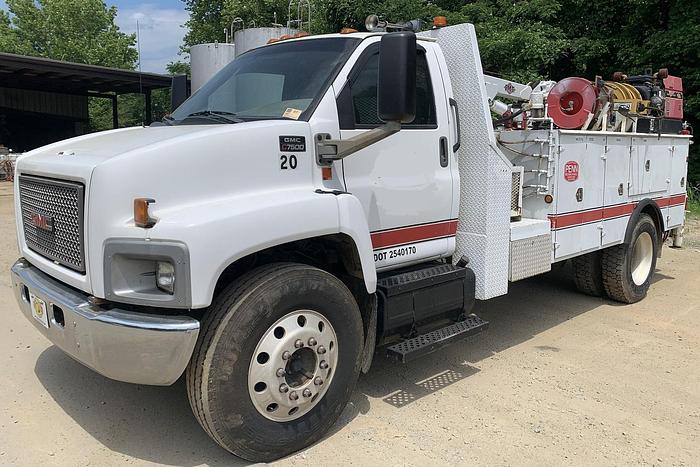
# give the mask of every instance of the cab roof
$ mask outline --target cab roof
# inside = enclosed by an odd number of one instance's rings
[[[388,33],[386,32],[354,32],[350,33],[331,33],[311,35],[295,38],[290,38],[267,44],[265,45],[270,45],[297,41],[310,40],[325,38],[359,38],[360,40],[364,40],[370,37],[380,36]],[[434,42],[433,38],[424,36],[416,35],[416,39],[424,41]]]

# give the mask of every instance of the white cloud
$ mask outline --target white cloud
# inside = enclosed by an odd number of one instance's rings
[[[126,33],[136,33],[138,20],[140,33],[142,64],[142,70],[146,72],[165,73],[167,63],[182,58],[177,55],[186,29],[181,26],[190,18],[185,11],[161,8],[156,4],[145,3],[133,8],[127,8],[119,9],[116,22],[122,31]]]

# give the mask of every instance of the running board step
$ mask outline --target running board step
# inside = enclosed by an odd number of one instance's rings
[[[387,348],[387,355],[403,363],[406,363],[433,352],[443,347],[460,340],[474,335],[484,331],[488,328],[489,323],[474,315],[469,315],[466,319],[444,327],[400,342],[392,345]]]
[[[474,303],[475,289],[475,275],[471,269],[443,263],[430,263],[393,271],[385,275],[379,275],[377,283],[377,293],[379,301],[379,325],[384,337],[409,333],[412,329],[443,318],[455,318],[460,315],[469,315]]]

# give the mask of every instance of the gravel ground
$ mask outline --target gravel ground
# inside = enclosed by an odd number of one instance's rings
[[[508,295],[488,302],[480,314],[492,324],[487,334],[459,343],[407,366],[393,364],[378,354],[370,373],[361,379],[350,403],[332,432],[322,441],[303,452],[279,461],[280,465],[323,465],[346,464],[371,465],[600,465],[700,465],[700,223],[694,220],[689,226],[684,250],[665,248],[648,298],[630,307],[576,293],[565,268],[545,276],[513,284]],[[211,442],[191,415],[182,380],[171,387],[146,387],[110,381],[79,365],[47,342],[18,312],[11,292],[8,269],[17,256],[10,184],[0,183],[0,342],[0,465],[234,465],[242,463]]]

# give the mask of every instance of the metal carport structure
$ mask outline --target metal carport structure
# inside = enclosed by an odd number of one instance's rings
[[[0,108],[28,111],[38,116],[42,116],[42,109],[56,109],[64,111],[72,105],[84,105],[86,110],[87,97],[98,97],[112,99],[112,118],[115,129],[119,124],[118,117],[117,96],[122,94],[137,93],[143,94],[145,99],[145,124],[152,122],[151,99],[152,90],[170,87],[172,78],[164,75],[61,61],[37,57],[0,53]],[[69,96],[82,96],[85,103],[79,98],[73,98]]]

